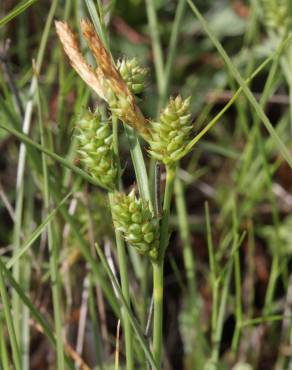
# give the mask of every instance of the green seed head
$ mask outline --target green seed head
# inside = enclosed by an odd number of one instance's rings
[[[117,68],[128,87],[133,94],[138,94],[142,93],[145,88],[145,79],[147,74],[147,70],[146,68],[142,68],[140,67],[136,58],[132,58],[134,59],[123,59],[118,61],[117,64]]]
[[[292,16],[290,11],[289,13],[289,1],[285,0],[273,0],[275,1],[267,0],[260,0],[259,4],[261,5],[260,10],[260,15],[263,19],[265,25],[268,29],[272,31],[277,35],[284,37],[287,27],[290,28],[290,34],[291,32],[291,26]]]
[[[151,122],[151,139],[149,140],[150,148],[150,152],[153,157],[159,161],[163,162],[166,165],[170,165],[178,161],[182,152],[183,152],[189,140],[189,136],[192,126],[190,119],[190,97],[184,100],[182,100],[181,96],[177,96],[175,99],[171,98],[167,106],[160,115],[159,122]]]
[[[137,199],[133,190],[127,195],[123,193],[116,193],[114,199],[113,215],[116,228],[123,234],[126,241],[140,253],[149,256],[152,260],[156,260],[158,256],[159,236],[159,223],[157,218],[153,215],[148,206],[143,204],[141,199]]]
[[[103,120],[100,112],[97,109],[94,113],[87,111],[79,117],[75,135],[78,142],[78,152],[81,158],[81,162],[85,165],[87,171],[102,184],[109,189],[112,190],[116,188],[118,168],[112,145],[112,136],[111,127],[109,121]]]

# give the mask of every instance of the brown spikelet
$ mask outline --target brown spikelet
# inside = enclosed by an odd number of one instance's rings
[[[80,51],[76,36],[72,31],[66,22],[55,21],[55,25],[57,33],[63,46],[65,52],[68,56],[72,66],[88,86],[89,85],[101,98],[106,99],[102,89],[100,82],[95,73],[92,67],[85,60]]]
[[[82,19],[81,22],[81,30],[96,60],[97,66],[98,72],[103,74],[104,78],[110,80],[110,85],[113,90],[116,94],[124,94],[129,95],[130,93],[126,84],[120,75],[115,66],[109,53],[108,53],[100,39],[96,33],[93,25],[87,20]]]
[[[140,110],[137,104],[134,96],[130,91],[127,85],[121,76],[114,63],[110,55],[105,48],[102,42],[96,33],[93,24],[87,20],[81,20],[81,30],[96,60],[97,66],[96,74],[106,83],[118,97],[123,96],[129,102],[127,107],[119,118],[137,130],[143,137],[148,138],[147,122]]]
[[[95,72],[92,67],[86,62],[81,53],[79,47],[76,37],[66,22],[55,22],[57,32],[65,51],[69,58],[73,67],[80,76],[100,97],[109,102],[109,95],[110,91],[115,94],[117,101],[116,105],[121,107],[115,107],[115,111],[120,120],[137,130],[145,139],[149,139],[149,132],[147,126],[147,121],[140,110],[137,104],[134,96],[129,89],[116,67],[110,55],[104,46],[102,42],[96,33],[93,25],[88,20],[81,20],[81,30],[96,60],[97,66]]]

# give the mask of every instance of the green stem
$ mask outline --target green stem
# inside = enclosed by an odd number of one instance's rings
[[[119,232],[115,226],[115,234],[117,250],[121,282],[121,287],[123,295],[129,307],[130,307],[130,299],[129,286],[128,273],[126,252],[124,240]],[[128,316],[122,308],[122,318],[124,326],[125,336],[126,366],[126,370],[134,370],[134,365],[133,356],[134,352],[133,348],[132,329]],[[111,210],[113,209],[114,203],[113,194],[109,192],[109,199]]]
[[[218,363],[220,346],[222,336],[224,320],[226,312],[227,301],[228,299],[229,288],[231,276],[233,264],[233,261],[230,261],[224,278],[223,284],[223,288],[221,292],[221,300],[218,312],[216,329],[214,334],[215,336],[213,340],[214,340],[212,353],[211,358],[212,363],[216,365]]]
[[[153,284],[154,306],[153,331],[153,353],[158,369],[162,368],[161,367],[161,359],[163,336],[163,302],[164,280],[164,260],[161,260],[159,263],[153,264]]]
[[[241,329],[241,324],[243,320],[242,296],[241,280],[240,261],[240,257],[238,247],[234,254],[234,266],[235,288],[235,302],[236,320],[236,324],[234,333],[232,341],[232,349],[235,354],[238,349],[238,345],[240,337]],[[233,246],[235,247],[238,243],[238,222],[236,204],[236,198],[234,195],[233,200],[233,234],[234,242]]]
[[[135,130],[128,126],[124,125],[125,130],[129,143],[131,156],[135,172],[135,174],[140,195],[144,203],[147,204],[148,202],[151,212],[153,209],[153,207],[150,194],[148,177],[147,174],[144,160],[138,136]]]
[[[172,166],[174,167],[167,167],[166,170],[166,183],[164,196],[163,207],[163,212],[161,225],[160,238],[160,246],[159,248],[160,254],[159,258],[162,260],[163,259],[168,245],[169,239],[169,218],[171,202],[172,197],[173,193],[175,176],[176,172],[176,166]]]
[[[4,333],[4,329],[2,321],[2,316],[0,319],[0,356],[1,362],[0,362],[3,369],[4,370],[9,370],[10,367],[9,362],[8,352],[6,346],[5,338]]]
[[[56,334],[57,363],[58,370],[65,370],[65,361],[64,352],[63,333],[61,307],[61,285],[59,272],[58,268],[59,256],[58,244],[56,241],[52,224],[50,221],[47,226],[47,227],[49,258],[49,265],[51,284],[55,328]],[[44,201],[45,209],[48,210],[50,205],[50,195],[48,175],[47,159],[44,153],[42,153],[43,188]],[[40,136],[41,145],[45,147],[44,128],[44,124],[42,114],[40,95],[38,83],[36,79],[36,89],[38,113]]]
[[[184,187],[181,179],[177,176],[175,183],[175,197],[177,213],[178,217],[179,229],[180,237],[183,244],[183,250],[182,248],[183,257],[188,285],[189,295],[190,296],[189,300],[191,307],[195,307],[195,303],[197,302],[196,289],[195,268],[194,257],[191,244],[190,236],[190,232],[186,206],[185,200]]]
[[[162,339],[163,327],[163,278],[164,260],[165,252],[167,248],[169,240],[169,218],[171,202],[173,192],[176,169],[176,167],[166,167],[166,184],[164,196],[162,221],[160,231],[160,236],[159,257],[157,262],[153,264],[153,280],[154,302],[153,336],[153,348],[154,358],[159,369],[161,365]]]
[[[0,294],[2,299],[4,314],[8,331],[11,345],[13,361],[14,361],[14,365],[16,370],[21,370],[21,362],[20,353],[16,337],[16,335],[11,311],[8,294],[5,285],[5,283],[2,269],[0,269]]]
[[[125,243],[120,233],[115,226],[115,234],[120,274],[121,282],[121,286],[123,295],[129,307],[131,303],[130,300],[129,282],[128,277],[127,259],[126,252]],[[133,340],[132,329],[130,321],[128,316],[126,312],[122,308],[122,317],[124,326],[125,336],[126,365],[126,370],[134,370],[134,357]],[[119,158],[118,147],[118,122],[117,117],[113,116],[112,120],[113,126],[113,141],[114,151],[117,159]],[[109,193],[109,201],[111,210],[113,210],[114,204],[113,193]],[[121,184],[121,181],[118,183]],[[121,187],[121,185],[118,186]]]
[[[215,343],[216,337],[216,329],[218,314],[218,310],[219,302],[218,304],[219,297],[218,293],[219,287],[219,281],[217,277],[217,266],[212,238],[211,227],[209,208],[208,204],[209,203],[205,202],[205,209],[206,225],[207,241],[209,261],[210,271],[210,280],[212,291],[212,303],[211,324],[212,338],[212,342]]]
[[[155,68],[159,95],[161,101],[163,86],[164,71],[162,50],[160,40],[157,17],[155,9],[154,0],[146,0],[146,6],[147,14],[149,25],[153,48]]]
[[[164,104],[167,96],[168,91],[171,78],[171,74],[175,58],[177,48],[178,36],[186,6],[186,0],[179,0],[176,8],[175,17],[173,23],[170,39],[168,47],[167,59],[165,65],[165,69],[162,93],[161,100],[160,104]]]

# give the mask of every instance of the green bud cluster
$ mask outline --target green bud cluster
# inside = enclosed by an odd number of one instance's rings
[[[292,16],[289,10],[289,0],[260,0],[261,10],[261,15],[267,28],[272,30],[280,36],[284,36],[285,31],[287,26],[289,26],[289,21],[291,27],[291,20]]]
[[[94,112],[88,111],[80,116],[75,135],[78,141],[79,147],[77,151],[81,157],[81,161],[85,166],[88,172],[97,180],[108,189],[113,190],[116,188],[118,168],[112,144],[112,130],[109,121],[103,120],[100,112],[97,110]]]
[[[189,140],[189,136],[192,126],[190,119],[190,97],[184,100],[179,95],[175,99],[171,98],[167,106],[160,115],[160,118],[158,122],[151,122],[151,139],[149,140],[150,148],[150,152],[153,157],[159,161],[163,162],[166,165],[170,165],[178,161],[186,146]]]
[[[114,199],[113,216],[116,227],[123,235],[128,244],[135,248],[140,254],[148,255],[152,260],[156,260],[158,256],[159,236],[159,220],[153,215],[148,206],[144,205],[141,199],[137,199],[133,189],[128,195],[121,193],[116,193]]]
[[[145,78],[147,74],[147,69],[145,68],[140,67],[136,58],[132,58],[134,59],[126,59],[118,60],[117,64],[116,66],[120,73],[123,79],[126,83],[128,87],[133,94],[138,94],[142,93],[145,88]]]

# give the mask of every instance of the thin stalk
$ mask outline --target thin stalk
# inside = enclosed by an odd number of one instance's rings
[[[159,97],[160,101],[162,96],[163,90],[163,80],[164,74],[163,57],[162,50],[160,42],[159,29],[159,24],[157,20],[157,17],[155,9],[155,5],[153,0],[146,0],[146,6],[147,14],[149,25],[153,48],[154,58],[155,69],[158,88]]]
[[[163,206],[163,212],[161,225],[160,236],[160,244],[159,248],[160,254],[159,258],[163,260],[168,245],[169,239],[169,220],[171,201],[173,193],[174,185],[176,170],[176,166],[172,167],[167,167],[166,170],[166,182],[164,195]]]
[[[217,267],[212,238],[210,218],[208,203],[205,201],[205,209],[206,225],[207,239],[208,251],[210,271],[210,279],[212,291],[212,306],[211,323],[212,339],[212,343],[215,343],[216,339],[216,329],[218,313],[218,300],[219,296],[218,293],[219,285],[219,281],[217,278]]]
[[[129,285],[128,274],[127,259],[125,245],[124,241],[119,231],[118,232],[115,226],[115,234],[117,251],[118,255],[118,259],[121,281],[121,287],[123,295],[128,305],[130,306],[130,300]],[[133,357],[134,353],[133,344],[133,340],[131,324],[125,311],[122,308],[122,318],[124,326],[125,336],[125,341],[126,363],[126,370],[134,370],[134,362]],[[113,209],[114,204],[113,201],[113,195],[111,192],[109,195],[110,208]]]
[[[3,370],[8,370],[10,369],[8,353],[5,340],[3,323],[2,320],[2,316],[0,319],[0,359]]]
[[[240,334],[241,328],[241,324],[243,320],[242,299],[241,279],[240,262],[240,257],[238,248],[235,249],[234,256],[234,264],[235,286],[235,302],[236,324],[235,329],[232,341],[232,348],[233,352],[237,351]],[[238,244],[238,224],[236,208],[236,200],[234,195],[233,204],[233,229],[234,245]]]
[[[28,307],[22,304],[22,308],[21,337],[20,344],[21,352],[22,370],[30,370],[30,315]],[[27,179],[27,195],[26,206],[24,211],[25,227],[24,234],[29,235],[32,231],[32,222],[34,214],[34,200],[35,188],[32,177]],[[25,294],[29,295],[30,289],[30,285],[32,265],[32,259],[27,255],[21,260],[22,268],[22,286],[24,290]],[[22,247],[18,250],[21,251]]]
[[[219,352],[222,334],[223,330],[224,320],[226,309],[227,302],[229,294],[229,287],[231,276],[232,269],[233,265],[232,262],[234,261],[230,261],[228,266],[227,269],[225,278],[223,284],[223,289],[221,295],[221,300],[218,312],[217,322],[216,327],[214,341],[214,347],[213,349],[211,358],[213,363],[217,364],[219,357]]]
[[[115,226],[115,234],[118,257],[119,266],[121,281],[121,287],[123,295],[129,307],[131,303],[130,296],[129,283],[128,276],[127,257],[126,252],[125,243],[120,233]],[[126,367],[127,370],[134,370],[134,357],[133,338],[133,334],[131,324],[128,316],[124,309],[122,309],[122,318],[124,326],[125,336]],[[117,117],[113,116],[112,122],[113,124],[113,145],[116,158],[119,158],[118,147],[118,124]],[[114,196],[112,192],[108,194],[111,211],[113,210],[114,204]],[[121,181],[118,182],[121,183]]]
[[[100,327],[98,320],[98,315],[96,314],[98,311],[95,302],[94,289],[93,278],[91,274],[90,278],[89,295],[89,314],[91,319],[93,331],[93,335],[95,352],[96,356],[97,368],[100,370],[104,370],[103,362],[103,358],[101,349],[103,348],[102,343],[102,337]]]
[[[169,240],[169,218],[171,202],[173,192],[176,169],[175,167],[166,167],[166,184],[164,196],[163,209],[162,221],[161,223],[160,234],[159,257],[157,262],[153,264],[153,280],[154,302],[153,334],[153,348],[154,358],[159,369],[161,365],[161,360],[163,336],[163,286],[164,258]]]
[[[10,342],[12,350],[12,354],[14,365],[16,370],[21,370],[21,360],[20,353],[18,345],[13,322],[12,313],[10,307],[9,299],[5,284],[3,273],[2,269],[0,269],[0,292],[2,300],[5,319],[9,335]]]
[[[138,136],[135,130],[128,126],[124,124],[126,134],[128,139],[132,161],[134,166],[135,174],[140,195],[144,203],[149,205],[150,210],[153,211],[153,207],[150,194],[148,177],[147,174],[144,160]]]
[[[57,364],[59,370],[65,370],[65,365],[64,348],[62,328],[61,308],[60,289],[60,278],[58,268],[58,260],[59,252],[54,238],[52,225],[50,221],[47,226],[49,257],[49,267],[52,286],[52,295],[54,316],[54,320],[56,335]],[[47,159],[44,153],[42,153],[43,181],[44,203],[46,210],[48,210],[50,205],[50,199],[48,175]],[[45,146],[44,135],[44,131],[40,98],[38,84],[36,88],[37,96],[38,114],[41,146]]]
[[[164,284],[164,259],[163,259],[157,263],[153,264],[153,286],[154,306],[153,329],[153,353],[158,369],[162,368],[161,367],[161,359],[163,339],[163,306]]]
[[[164,104],[168,92],[169,86],[171,79],[171,74],[174,62],[176,51],[177,44],[178,40],[179,31],[186,6],[186,0],[179,0],[176,9],[175,17],[173,22],[171,34],[169,43],[168,48],[167,59],[165,65],[164,80],[163,87],[162,91],[161,104]]]
[[[185,199],[184,188],[182,181],[178,176],[175,181],[175,197],[179,228],[180,235],[183,245],[182,251],[188,285],[189,295],[189,301],[192,307],[196,307],[195,304],[197,301],[196,289],[195,268],[194,257],[191,244],[190,236],[190,232]]]

